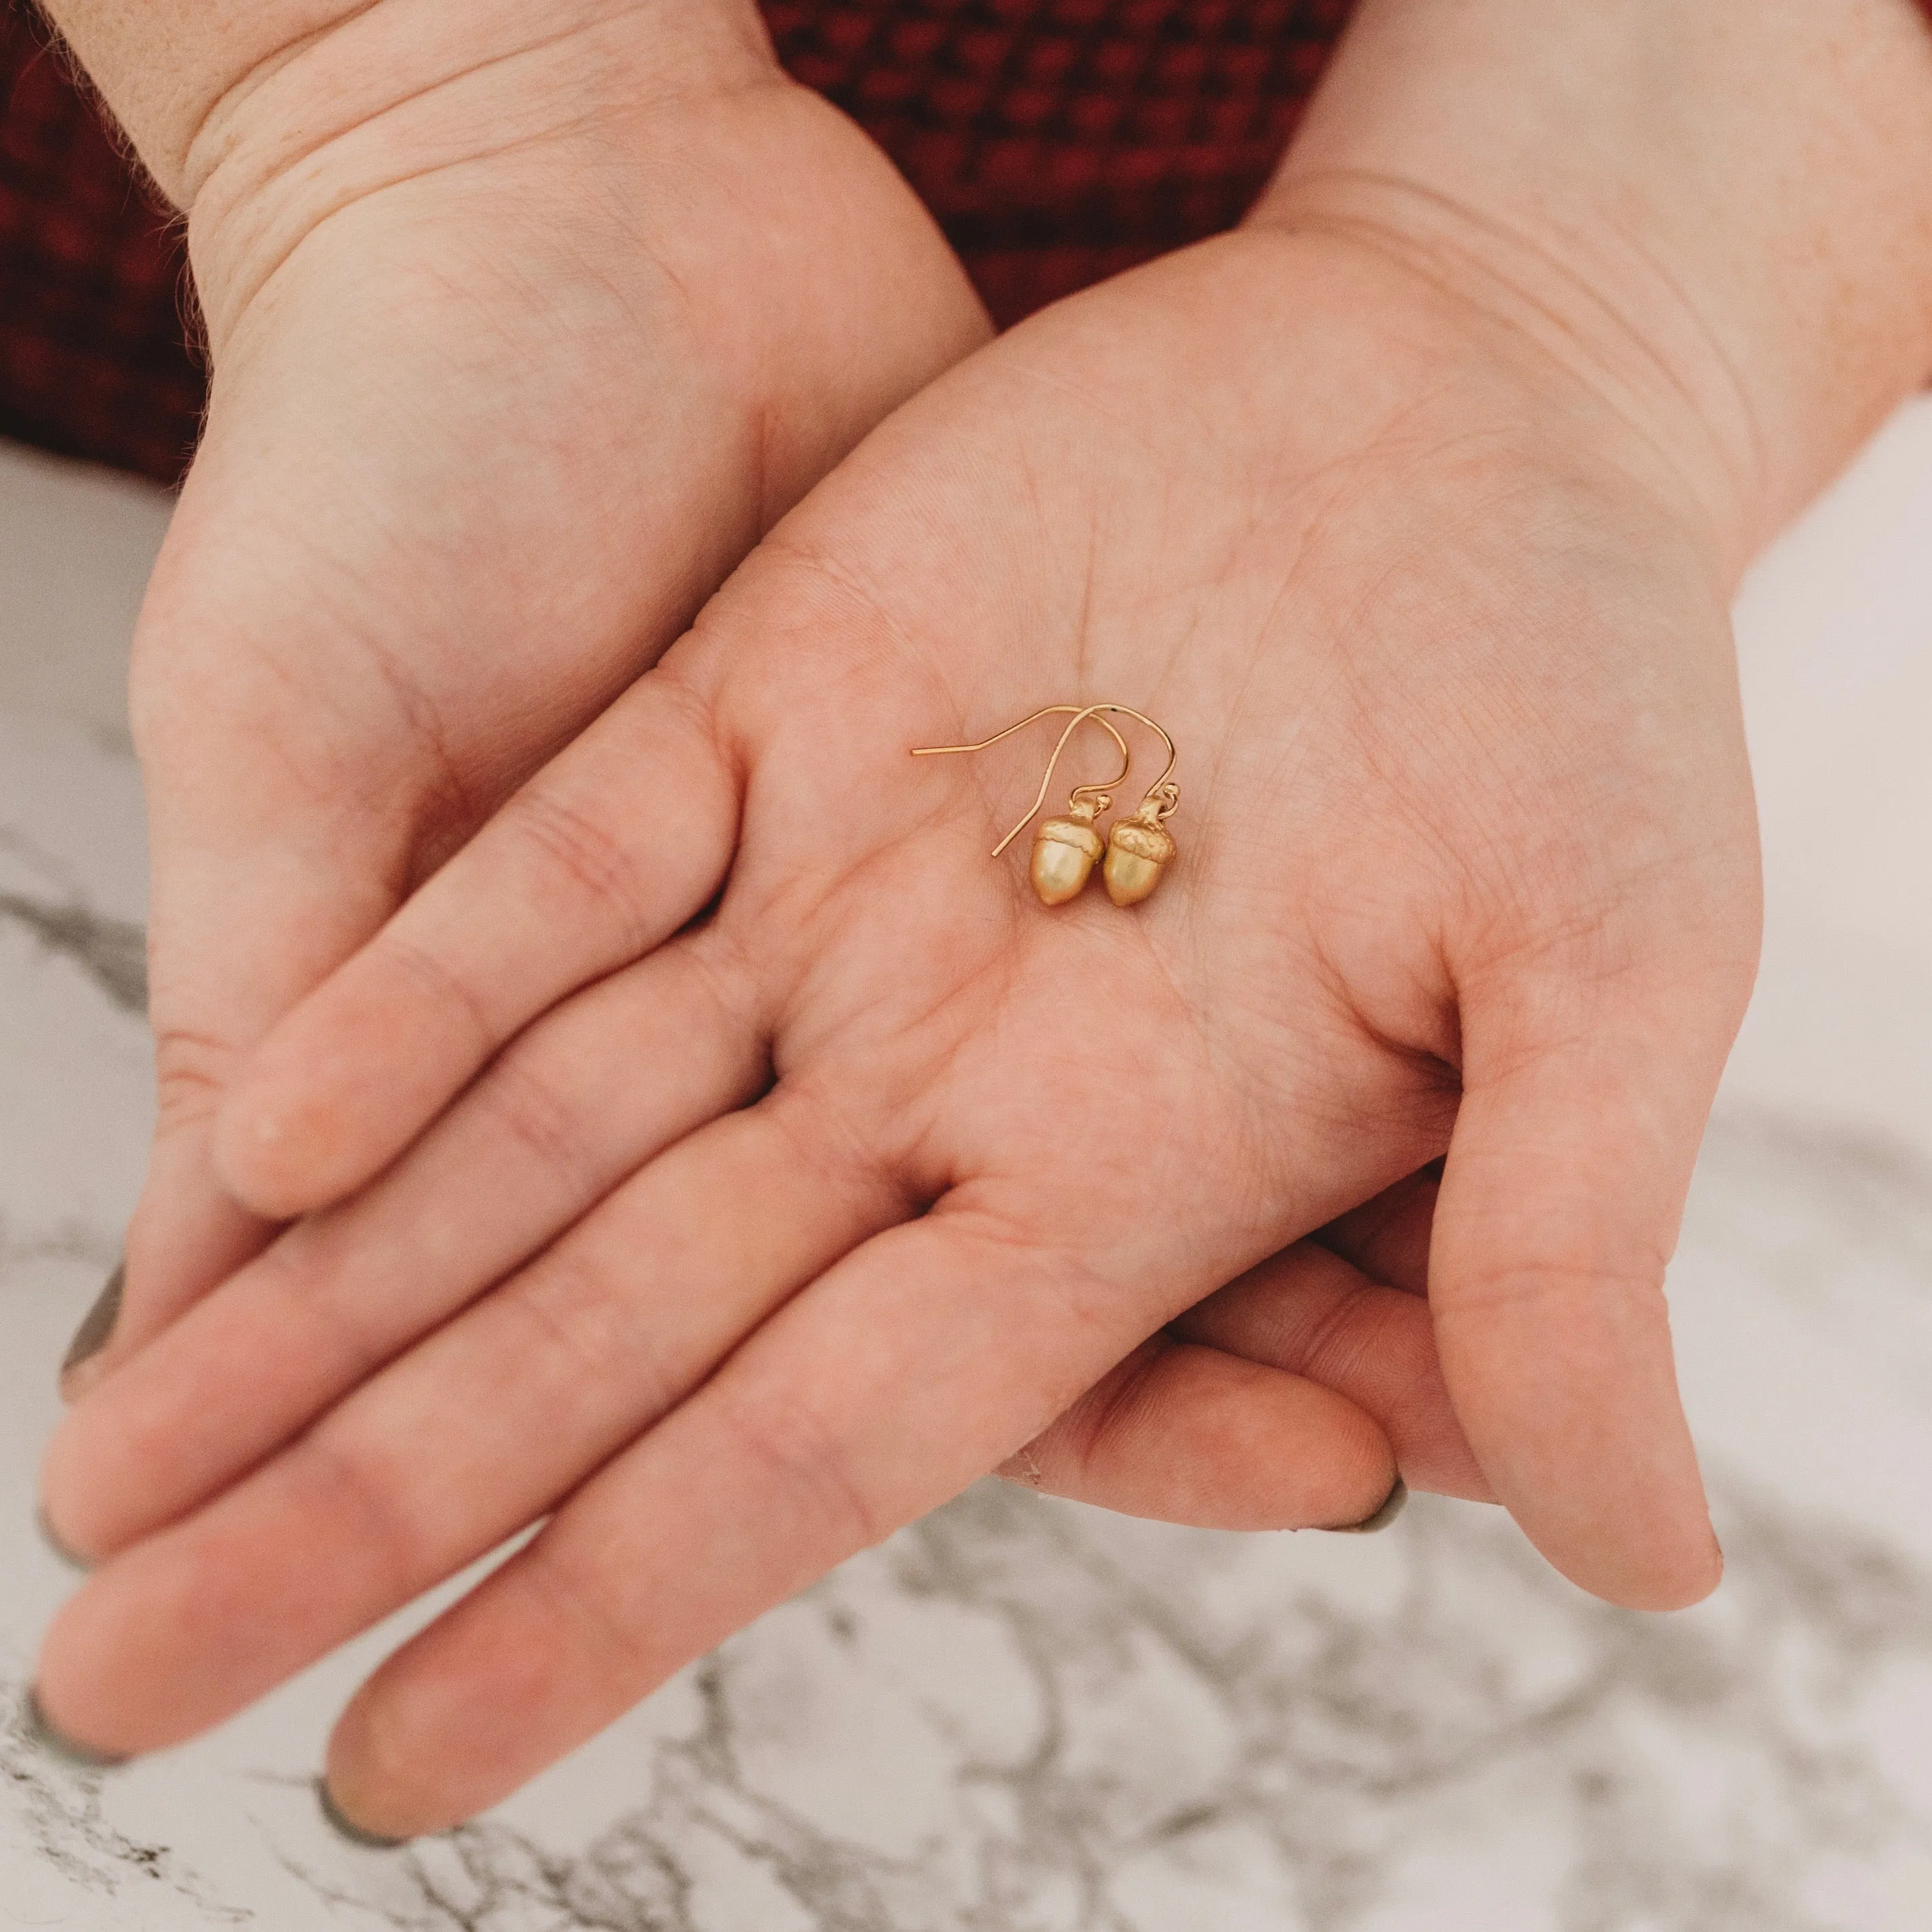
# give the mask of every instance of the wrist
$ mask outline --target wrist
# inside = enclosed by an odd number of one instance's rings
[[[780,77],[754,0],[278,0],[241,9],[209,5],[208,0],[52,0],[51,10],[161,189],[187,216],[197,286],[215,340],[280,257],[332,212],[377,189],[521,148],[605,141],[613,116],[644,117],[706,94],[722,94]]]
[[[118,118],[155,182],[178,206],[188,210],[252,96],[314,110],[316,127],[289,130],[296,142],[398,106],[413,91],[446,83],[497,62],[533,58],[546,49],[596,45],[626,61],[641,45],[653,45],[668,63],[771,57],[753,0],[252,0],[244,6],[204,0],[43,0],[43,4]]]
[[[1581,378],[1699,505],[1734,572],[1830,476],[1886,412],[1932,373],[1932,39],[1906,0],[1845,0],[1821,26],[1808,0],[1717,0],[1695,9],[1658,0],[1368,0],[1255,221],[1349,235],[1391,255],[1506,330],[1527,350]]]
[[[1593,274],[1492,212],[1397,176],[1338,171],[1285,178],[1250,214],[1250,229],[1321,243],[1366,290],[1365,312],[1405,314],[1426,346],[1416,379],[1434,385],[1462,370],[1483,393],[1477,407],[1528,449],[1560,446],[1568,461],[1635,484],[1700,542],[1714,580],[1735,575],[1747,550],[1754,428],[1730,372],[1675,313],[1667,294],[1644,300],[1626,277],[1608,302]]]

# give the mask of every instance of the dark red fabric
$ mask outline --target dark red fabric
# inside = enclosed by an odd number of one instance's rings
[[[177,227],[126,159],[93,104],[76,85],[40,25],[16,0],[0,5],[0,435],[170,481],[181,472],[194,440],[202,400],[203,375],[188,344],[182,249]]]
[[[1354,0],[766,0],[780,58],[796,77],[824,92],[878,138],[938,217],[1003,325],[1072,290],[1238,220],[1277,158]],[[185,466],[202,404],[203,376],[191,346],[182,243],[22,0],[0,0],[0,434],[171,480]]]
[[[763,0],[782,62],[796,77],[824,92],[878,138],[938,217],[1002,325],[1087,284],[1236,221],[1282,152],[1355,0]],[[182,237],[130,168],[99,113],[53,53],[25,0],[0,0],[0,434],[171,480],[185,466],[202,406],[203,373],[192,349]]]
[[[788,70],[854,116],[890,154],[944,226],[1002,326],[1077,288],[1195,238],[1232,226],[1256,196],[1282,151],[1354,0],[764,0],[781,58]]]

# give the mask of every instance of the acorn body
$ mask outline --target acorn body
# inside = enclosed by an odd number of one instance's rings
[[[1152,894],[1176,850],[1175,841],[1147,807],[1140,812],[1114,824],[1108,842],[1103,874],[1107,893],[1115,905],[1125,908],[1139,903]]]
[[[1072,901],[1083,889],[1106,848],[1093,824],[1094,808],[1084,800],[1074,807],[1074,816],[1049,819],[1040,826],[1032,847],[1030,874],[1034,889],[1042,902],[1050,908]]]

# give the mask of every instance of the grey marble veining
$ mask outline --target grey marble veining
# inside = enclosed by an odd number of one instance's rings
[[[124,1902],[141,1909],[155,1891],[186,1907],[200,1923],[218,1925],[249,1922],[255,1916],[248,1910],[224,1904],[204,1879],[184,1867],[169,1846],[130,1834],[109,1822],[103,1808],[100,1778],[79,1774],[50,1759],[24,1734],[18,1712],[23,1684],[10,1682],[4,1690],[16,1715],[0,1741],[0,1780],[4,1782],[14,1837],[73,1893],[100,1903]],[[65,1923],[88,1923],[86,1918],[70,1916]]]
[[[10,922],[32,934],[45,948],[76,961],[117,1008],[130,1013],[145,1013],[147,996],[145,928],[135,922],[97,914],[80,902],[38,899],[21,894],[0,892],[0,923]]]
[[[684,1722],[656,1743],[641,1801],[573,1848],[485,1822],[402,1856],[379,1911],[394,1926],[496,1932],[549,1924],[683,1932],[738,1924],[886,1932],[1301,1925],[1322,1932],[1393,1923],[1457,1882],[1460,1862],[1537,1840],[1540,1918],[1471,1915],[1414,1922],[1801,1932],[1847,1923],[1823,1898],[1841,1861],[1926,1858],[1932,1820],[1868,1748],[1866,1682],[1932,1667],[1932,1587],[1891,1549],[1731,1492],[1722,1512],[1736,1568],[1724,1612],[1675,1621],[1618,1616],[1555,1587],[1502,1526],[1426,1506],[1382,1574],[1336,1582],[1318,1574],[1325,1559],[1162,1534],[1136,1550],[1030,1498],[986,1488],[728,1645],[683,1687]]]
[[[1684,1616],[1648,1618],[1606,1609],[1552,1575],[1498,1512],[1423,1496],[1380,1538],[1220,1536],[1115,1518],[989,1481],[765,1617],[483,1821],[395,1853],[346,1846],[321,1825],[310,1787],[331,1718],[362,1673],[464,1580],[367,1636],[207,1738],[106,1775],[72,1770],[0,1725],[0,1924],[154,1932],[243,1924],[279,1932],[1923,1932],[1932,1922],[1932,1112],[1923,1099],[1932,938],[1922,818],[1839,810],[1844,788],[1792,796],[1833,722],[1816,700],[1781,738],[1778,689],[1756,688],[1768,823],[1820,826],[1812,873],[1777,850],[1766,990],[1706,1147],[1670,1284],[1683,1372],[1730,1563],[1718,1596]],[[40,1626],[74,1580],[32,1532],[33,1460],[56,1414],[52,1370],[116,1252],[150,1122],[139,787],[112,734],[0,717],[0,1694],[16,1708]],[[1872,922],[1834,898],[1846,852],[1902,885]],[[1856,1012],[1819,1007],[1833,986],[1856,988]],[[1917,472],[1932,479],[1932,415]]]
[[[440,1932],[1357,1932],[1545,1926],[1569,1932],[1900,1932],[1932,1914],[1932,1539],[1924,1518],[1888,1526],[1804,1498],[1818,1440],[1854,1431],[1874,1454],[1917,1454],[1932,1410],[1932,1167],[1898,1140],[1744,1106],[1720,1115],[1709,1138],[1672,1283],[1690,1384],[1776,1389],[1765,1351],[1813,1394],[1810,1413],[1726,1432],[1721,1401],[1702,1409],[1730,1574],[1713,1603],[1681,1618],[1611,1611],[1555,1578],[1497,1512],[1420,1497],[1391,1534],[1361,1544],[1315,1535],[1234,1538],[1123,1520],[989,1482],[766,1617],[489,1820],[397,1854],[344,1846],[319,1826],[308,1786],[328,1715],[386,1633],[208,1741],[105,1777],[46,1760],[14,1728],[0,1744],[0,1873],[32,1890],[47,1923],[94,1927],[367,1925]],[[20,1035],[68,1048],[68,1084],[8,1102],[10,1131],[99,1108],[92,1144],[108,1166],[136,1164],[145,1118],[128,1110],[123,1049],[141,1034],[132,918],[92,904],[76,816],[54,847],[14,825],[0,777],[0,854],[13,864],[0,910],[0,1009]],[[7,1324],[0,1647],[16,1696],[38,1623],[70,1580],[31,1540],[31,1456],[52,1413],[50,1370],[116,1242],[71,1176],[50,1188],[12,1162],[0,1178],[0,1303]],[[110,754],[76,737],[53,760],[80,792],[115,778]]]

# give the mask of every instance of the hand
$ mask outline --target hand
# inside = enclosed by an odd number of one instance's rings
[[[1469,1449],[1443,1385],[1425,1298],[1440,1162],[1434,1162],[1208,1296],[1127,1356],[1004,1466],[1000,1473],[1030,1486],[1132,1514],[1226,1529],[1279,1529],[1316,1522],[1328,1514],[1328,1498],[1365,1445],[1351,1402],[1376,1424],[1401,1476],[1369,1516],[1324,1526],[1347,1532],[1384,1529],[1401,1513],[1409,1486],[1484,1502],[1494,1495]]]
[[[542,1534],[382,1667],[344,1718],[330,1760],[338,1802],[376,1831],[428,1829],[488,1804],[760,1609],[1022,1450],[1135,1346],[1241,1272],[1445,1153],[1424,1314],[1482,1474],[1546,1552],[1585,1586],[1630,1604],[1683,1604],[1710,1588],[1719,1566],[1673,1382],[1660,1279],[1707,1106],[1751,976],[1757,872],[1726,617],[1729,550],[1707,514],[1699,446],[1663,440],[1588,364],[1547,353],[1504,294],[1303,208],[1294,230],[1258,225],[1066,302],[986,349],[898,412],[766,540],[683,640],[274,1032],[230,1093],[218,1141],[230,1185],[274,1217],[374,1187],[299,1227],[74,1413],[46,1471],[51,1519],[81,1549],[116,1554],[53,1626],[40,1684],[53,1720],[91,1744],[146,1748],[206,1726],[518,1528],[548,1514]],[[1109,698],[1150,712],[1180,745],[1180,856],[1155,898],[1128,914],[1096,893],[1052,913],[988,848],[1032,792],[1046,745],[1012,740],[977,759],[913,760],[908,747],[982,735],[1042,703]],[[1376,1508],[1401,1460],[1422,1480],[1468,1482],[1457,1438],[1399,1445],[1390,1378],[1358,1368],[1357,1399],[1283,1376],[1244,1448],[1276,1521],[1348,1523]],[[236,1360],[250,1364],[247,1403],[219,1401]],[[1426,1353],[1394,1378],[1402,1397],[1434,1372]],[[1282,1300],[1330,1292],[1290,1267]]]
[[[620,6],[464,9],[439,35],[434,9],[374,7],[229,94],[170,184],[193,206],[190,233],[214,355],[212,413],[139,626],[132,699],[153,830],[152,980],[160,1112],[149,1183],[128,1234],[125,1304],[107,1346],[68,1378],[74,1394],[125,1359],[273,1232],[235,1203],[208,1166],[208,1128],[235,1065],[274,1021],[354,948],[526,776],[651,663],[764,530],[883,413],[984,338],[986,323],[958,266],[904,183],[854,127],[776,70],[752,14],[710,4],[697,10]]]

